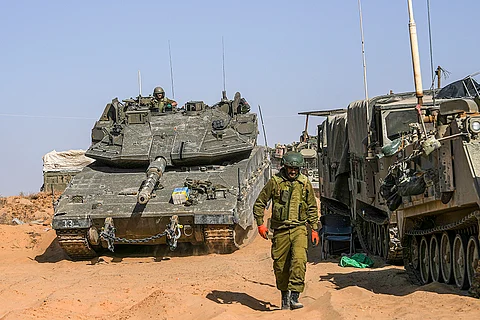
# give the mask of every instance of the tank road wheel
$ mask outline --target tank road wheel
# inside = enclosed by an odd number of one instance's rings
[[[372,254],[376,254],[375,253],[373,249],[373,238],[374,240],[373,233],[372,224],[371,222],[367,222],[367,233],[368,251],[369,249]]]
[[[237,223],[234,228],[234,238],[235,246],[238,248],[242,248],[246,246],[252,242],[255,238],[257,234],[257,227],[255,222],[254,225],[249,226],[245,229],[244,229],[240,226]]]
[[[371,229],[372,247],[372,253],[375,255],[377,255],[378,251],[377,250],[377,238],[376,225],[373,223],[371,223]]]
[[[382,230],[382,226],[380,225],[376,225],[377,233],[377,248],[378,254],[381,258],[382,257],[384,256],[383,247],[383,241]]]
[[[452,283],[453,281],[452,253],[452,247],[453,237],[446,232],[443,232],[442,235],[440,245],[440,263],[442,276],[444,283]]]
[[[423,284],[427,284],[431,281],[430,274],[430,262],[429,247],[428,242],[425,236],[422,236],[419,249],[419,263],[421,279]]]
[[[432,235],[430,242],[429,253],[430,251],[430,271],[432,278],[432,280],[436,282],[440,282],[442,280],[440,268],[440,247],[438,239],[436,235]]]
[[[453,267],[454,279],[456,284],[458,288],[462,289],[466,289],[468,286],[467,265],[466,256],[466,242],[465,238],[461,235],[457,234],[454,239],[452,252],[453,256]]]
[[[389,256],[390,248],[389,241],[390,243],[390,236],[389,229],[388,225],[384,225],[383,227],[382,225],[382,231],[383,237],[382,235],[383,242],[383,246],[384,258],[387,260]]]
[[[368,236],[369,232],[368,223],[364,220],[362,218],[362,233],[361,237],[363,238],[366,243],[365,242],[366,248],[364,249],[370,250],[369,244],[369,240]]]
[[[412,265],[415,270],[418,270],[419,264],[419,248],[416,236],[412,236],[410,247],[410,253],[411,257],[410,258]]]
[[[472,286],[473,281],[475,273],[475,271],[479,265],[480,256],[479,243],[476,237],[477,236],[471,236],[468,241],[466,253],[467,269],[468,280],[469,286]]]

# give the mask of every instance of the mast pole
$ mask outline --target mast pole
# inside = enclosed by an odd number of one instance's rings
[[[362,59],[363,63],[363,74],[364,88],[366,108],[366,113],[367,135],[367,159],[374,159],[373,152],[371,146],[371,140],[372,140],[370,128],[370,112],[368,96],[367,76],[366,63],[366,59],[364,42],[363,21],[363,16],[362,11],[361,2],[362,1],[358,0],[359,16],[361,36]]]
[[[409,20],[409,28],[411,49],[413,69],[415,86],[416,94],[418,105],[423,106],[423,93],[421,73],[420,66],[420,60],[419,55],[417,34],[415,21],[414,20],[412,4],[412,0],[407,0],[408,4]]]

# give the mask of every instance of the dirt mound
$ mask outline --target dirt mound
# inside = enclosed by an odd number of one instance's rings
[[[9,225],[16,224],[28,223],[49,224],[53,215],[53,199],[59,199],[60,193],[56,193],[53,198],[51,193],[40,192],[28,195],[22,195],[6,197],[0,197],[0,224],[5,224]]]

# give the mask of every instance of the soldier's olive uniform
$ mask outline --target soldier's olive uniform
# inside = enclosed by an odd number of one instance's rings
[[[263,224],[264,210],[268,201],[272,199],[272,210],[271,227],[274,231],[271,252],[272,256],[277,288],[282,291],[290,290],[303,293],[306,268],[308,241],[306,223],[314,230],[318,230],[318,211],[314,192],[311,183],[305,175],[301,174],[293,181],[288,180],[284,167],[279,173],[271,178],[260,193],[254,205],[254,215],[258,226]]]
[[[161,98],[163,99],[153,98],[152,100],[152,104],[151,108],[153,111],[160,112],[164,112],[172,108],[172,105],[175,101],[165,97]]]

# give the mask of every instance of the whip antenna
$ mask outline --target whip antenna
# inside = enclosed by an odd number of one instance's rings
[[[223,90],[226,94],[226,84],[225,67],[225,56],[224,39],[222,35],[222,62],[223,80]]]
[[[366,61],[364,43],[363,21],[362,15],[361,2],[362,1],[358,0],[359,13],[360,21],[361,41],[362,50],[363,70],[365,99],[366,99],[368,104],[368,95],[367,78],[366,65]],[[367,111],[367,123],[369,122],[368,119],[369,116]]]
[[[268,149],[268,145],[266,133],[264,125],[263,117],[261,109],[261,107],[262,106],[258,105],[260,117],[262,125],[263,133],[264,135],[265,145]]]
[[[168,40],[169,55],[170,67],[171,82],[172,94],[172,98],[175,98],[174,89],[174,81],[173,72],[172,57],[171,53],[170,40]]]
[[[142,89],[141,78],[141,74],[139,69],[138,72],[138,78],[139,92],[139,96],[142,96]]]
[[[362,57],[363,65],[363,74],[364,88],[366,108],[366,112],[367,134],[367,160],[375,158],[374,157],[371,147],[371,142],[370,119],[370,112],[368,96],[367,76],[366,65],[365,49],[364,44],[363,19],[362,14],[361,2],[362,1],[358,0],[359,16],[361,36]]]

